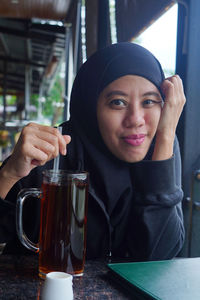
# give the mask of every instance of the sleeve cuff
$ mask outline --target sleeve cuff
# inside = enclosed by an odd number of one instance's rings
[[[174,159],[174,155],[169,159],[160,161],[156,161],[144,160],[137,163],[134,163],[131,172],[134,186],[136,191],[144,193],[152,193],[156,194],[165,193],[173,193],[176,189],[175,178]]]

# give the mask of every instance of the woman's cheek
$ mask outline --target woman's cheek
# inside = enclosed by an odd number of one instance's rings
[[[156,112],[155,112],[152,114],[147,114],[145,117],[145,123],[146,125],[153,134],[156,132],[159,122],[161,114],[161,110],[160,110]]]

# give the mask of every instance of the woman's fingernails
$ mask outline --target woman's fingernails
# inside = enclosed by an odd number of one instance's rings
[[[63,148],[62,150],[62,154],[65,155],[66,155],[67,151],[66,152],[66,148]]]

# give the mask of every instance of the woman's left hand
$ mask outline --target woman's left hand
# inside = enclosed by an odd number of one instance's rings
[[[152,159],[155,160],[166,159],[171,157],[173,153],[173,145],[175,136],[176,128],[186,100],[184,93],[182,81],[178,75],[174,75],[174,76],[167,78],[163,83],[161,87],[163,93],[165,98],[162,110],[160,119],[158,125],[156,136],[156,141],[154,153]]]

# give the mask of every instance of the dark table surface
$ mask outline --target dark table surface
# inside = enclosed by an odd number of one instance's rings
[[[44,281],[38,278],[38,261],[37,256],[24,256],[0,255],[0,300],[8,300],[12,299],[16,300],[35,299],[40,300],[40,294]],[[83,299],[92,300],[104,300],[108,299],[123,300],[133,299],[126,290],[113,280],[107,269],[105,262],[97,261],[86,261],[84,275],[81,277],[77,277],[73,278],[73,282],[74,300],[85,300]]]

